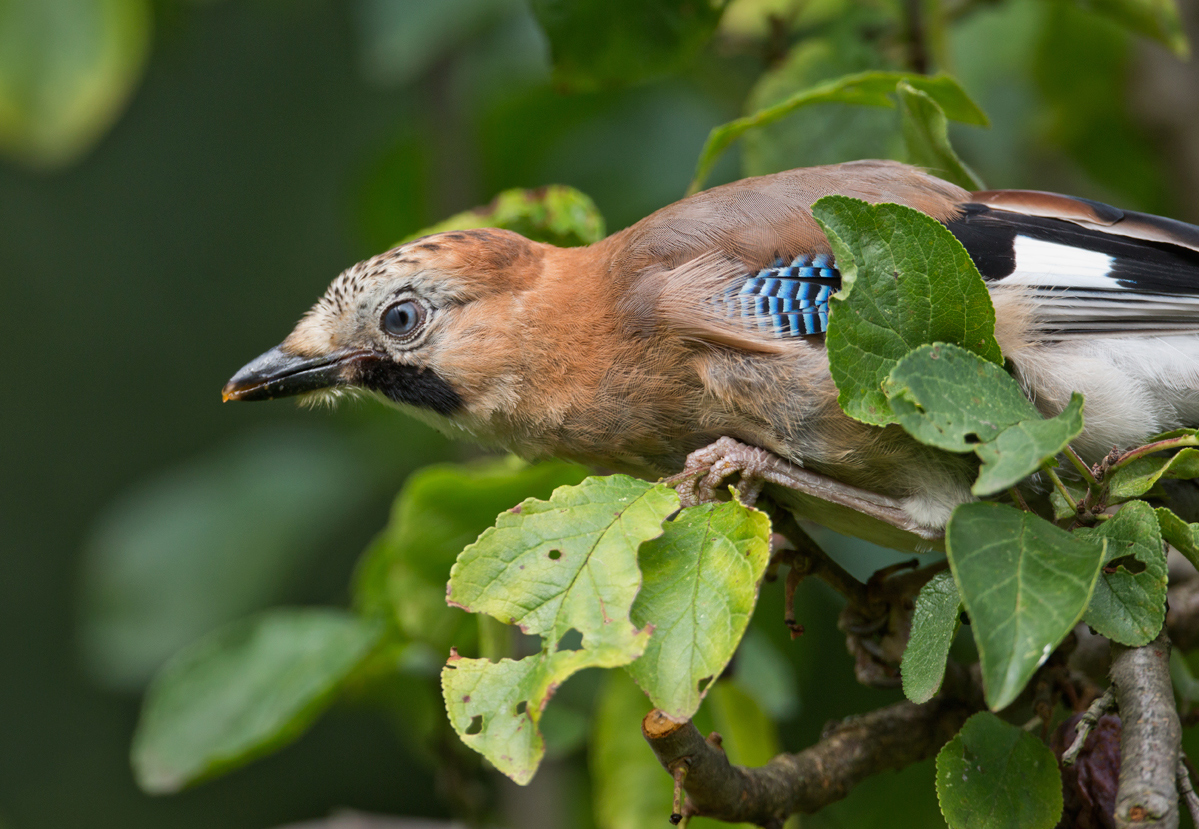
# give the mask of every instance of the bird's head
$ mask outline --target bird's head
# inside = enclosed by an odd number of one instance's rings
[[[222,390],[224,400],[260,400],[299,395],[329,400],[348,391],[374,391],[438,426],[453,425],[469,429],[511,397],[520,367],[512,363],[519,337],[521,296],[538,278],[545,247],[508,231],[490,229],[440,233],[415,240],[353,266],[339,276],[281,344],[240,369]]]

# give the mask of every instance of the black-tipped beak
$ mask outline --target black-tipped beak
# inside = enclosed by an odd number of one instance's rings
[[[358,363],[373,356],[368,352],[347,349],[316,357],[304,357],[277,347],[261,355],[238,371],[222,389],[223,401],[235,400],[256,401],[291,396],[351,383],[356,379]]]

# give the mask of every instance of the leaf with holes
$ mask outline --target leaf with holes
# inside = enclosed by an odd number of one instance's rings
[[[1003,361],[994,333],[994,311],[985,284],[961,243],[940,223],[917,210],[894,204],[872,204],[841,196],[825,196],[812,207],[813,214],[827,234],[843,278],[843,288],[831,300],[827,345],[831,372],[838,389],[840,408],[853,418],[877,426],[898,421],[883,391],[883,383],[901,358],[922,344],[937,342],[957,344],[996,364]]]
[[[936,574],[919,592],[913,613],[910,639],[902,657],[901,674],[904,693],[911,702],[925,703],[939,691],[943,680],[950,647],[960,624],[961,600],[952,574],[946,571]]]
[[[360,612],[391,619],[410,640],[428,643],[443,655],[453,643],[460,647],[469,646],[476,625],[473,618],[446,604],[445,577],[463,549],[494,523],[496,515],[530,497],[549,497],[557,486],[577,484],[588,475],[584,467],[559,461],[530,465],[512,457],[471,464],[436,464],[417,471],[406,481],[393,506],[389,525],[376,537],[364,555],[355,574],[355,605]]]
[[[908,433],[923,443],[952,452],[974,451],[983,462],[971,492],[982,497],[1007,489],[1034,471],[1059,452],[1083,430],[1083,397],[1075,393],[1063,413],[1046,420],[1035,408],[1013,378],[1001,367],[953,344],[939,343],[921,346],[900,359],[883,383],[883,391],[898,421]]]
[[[1000,365],[981,359],[971,352],[951,344],[938,343],[920,346],[900,359],[882,385],[900,424],[914,437],[923,443],[948,451],[972,452],[979,444],[992,441],[1011,425],[1040,415],[1017,384]]]
[[[1168,457],[1155,456],[1138,458],[1113,472],[1110,488],[1111,498],[1120,500],[1139,497],[1145,494],[1161,479],[1188,479],[1199,478],[1199,449],[1188,447]]]
[[[1061,779],[1054,753],[1036,737],[988,712],[981,712],[970,717],[956,736],[941,749],[936,760],[936,787],[943,815],[951,829],[1052,829],[1064,810]]]
[[[1107,539],[1077,537],[1034,515],[997,503],[975,502],[958,506],[947,525],[946,540],[949,562],[966,609],[979,653],[987,704],[994,710],[1001,710],[1014,700],[1036,670],[1079,621],[1091,598],[1107,548]]]
[[[983,498],[1007,489],[1035,471],[1065,448],[1084,428],[1083,408],[1085,400],[1081,394],[1073,393],[1065,410],[1051,418],[1036,417],[1013,424],[998,435],[993,441],[977,446],[974,453],[983,461],[978,477],[971,488],[972,493]]]
[[[712,681],[722,673],[747,628],[769,558],[770,520],[763,512],[732,502],[688,508],[668,524],[660,537],[643,545],[639,554],[644,583],[631,612],[637,626],[652,626],[655,632],[642,656],[626,668],[659,709],[680,720],[693,716]]]
[[[1164,621],[1168,575],[1166,558],[1157,517],[1151,507],[1143,501],[1133,501],[1122,507],[1116,515],[1098,527],[1078,529],[1075,534],[1085,538],[1106,538],[1108,543],[1103,569],[1083,621],[1108,638],[1130,647],[1140,647],[1155,638]]]
[[[469,611],[485,613],[543,639],[542,651],[520,660],[490,661],[452,656],[442,673],[442,687],[451,723],[467,744],[485,756],[501,771],[522,785],[530,780],[545,750],[538,726],[542,710],[557,687],[572,674],[586,667],[614,667],[627,664],[643,653],[650,631],[637,629],[629,617],[641,580],[636,554],[641,543],[663,534],[662,521],[679,508],[678,495],[667,487],[620,476],[589,478],[577,486],[557,488],[549,501],[525,500],[517,510],[501,513],[495,525],[462,552],[451,572],[448,601]]]

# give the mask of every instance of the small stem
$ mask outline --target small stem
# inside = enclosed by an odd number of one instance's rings
[[[1093,702],[1082,716],[1076,726],[1076,738],[1062,756],[1062,766],[1070,765],[1074,763],[1082,749],[1087,738],[1099,719],[1116,705],[1116,692],[1114,686],[1109,686],[1100,697]]]
[[[674,783],[672,810],[669,820],[674,825],[679,825],[684,817],[684,785],[690,764],[686,758],[681,758],[675,762],[670,770]]]
[[[1066,501],[1070,508],[1077,513],[1078,509],[1077,503],[1060,478],[1050,465],[1046,463],[1042,465],[1042,469]]]
[[[1114,471],[1141,457],[1161,451],[1194,446],[1199,446],[1199,436],[1187,436],[1169,439],[1145,445],[1129,451],[1120,456],[1110,467],[1110,471]]]
[[[1177,779],[1178,785],[1194,824],[1199,827],[1199,799],[1194,790],[1185,756],[1180,756],[1177,769]]]
[[[930,64],[925,35],[924,11],[922,7],[923,0],[906,0],[905,7],[907,30],[909,60],[911,68],[915,71],[922,74],[928,73]]]
[[[1017,488],[1013,486],[1009,488],[1009,495],[1021,510],[1027,512],[1032,512],[1031,508]]]
[[[804,577],[805,573],[793,564],[789,569],[785,584],[784,596],[785,600],[784,615],[784,623],[790,633],[792,640],[803,634],[805,628],[796,620],[794,605],[795,594]]]
[[[866,586],[832,559],[799,525],[791,513],[780,509],[772,516],[775,531],[789,540],[796,549],[794,554],[801,562],[792,561],[792,567],[800,569],[800,577],[813,575],[821,579],[852,603],[865,606],[869,598]]]
[[[1100,483],[1090,468],[1070,445],[1067,445],[1064,451],[1066,457],[1091,487],[1097,487]]]

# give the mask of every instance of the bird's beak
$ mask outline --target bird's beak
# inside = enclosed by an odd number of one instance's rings
[[[223,401],[236,400],[254,401],[285,397],[352,383],[358,375],[358,364],[373,355],[358,349],[344,349],[314,357],[303,357],[278,346],[263,354],[240,369],[222,389]]]

